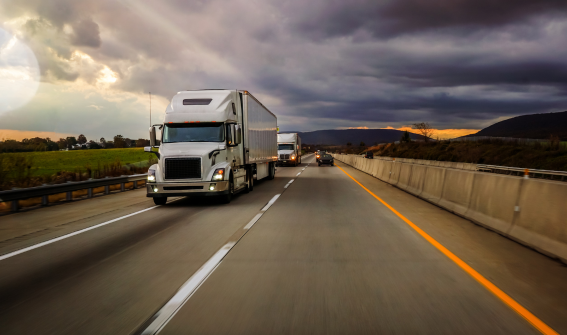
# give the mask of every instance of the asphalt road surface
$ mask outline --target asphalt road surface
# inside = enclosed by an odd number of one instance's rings
[[[275,180],[258,182],[252,193],[239,195],[227,206],[207,199],[199,200],[184,198],[171,199],[165,206],[155,206],[142,189],[0,217],[0,262],[0,334],[431,334],[514,334],[567,333],[567,268],[560,263],[338,162],[339,167],[318,166],[311,155],[299,167],[278,167]],[[528,313],[528,318],[468,273],[369,192],[377,196],[482,276]]]

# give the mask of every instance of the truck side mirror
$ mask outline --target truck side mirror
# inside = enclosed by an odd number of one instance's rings
[[[156,146],[156,131],[154,126],[152,126],[149,128],[150,134],[150,147],[152,147]]]
[[[241,143],[242,141],[242,129],[240,125],[235,125],[235,144],[237,145]]]

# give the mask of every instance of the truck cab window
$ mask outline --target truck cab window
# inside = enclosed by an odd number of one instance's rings
[[[163,142],[166,143],[189,142],[222,142],[225,140],[223,123],[196,123],[192,124],[180,123],[176,123],[172,124],[166,124],[163,131]]]
[[[294,144],[278,144],[278,150],[294,150]]]

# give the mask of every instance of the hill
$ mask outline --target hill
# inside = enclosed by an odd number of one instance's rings
[[[353,145],[357,145],[361,142],[363,142],[367,145],[373,145],[377,143],[391,143],[395,141],[399,141],[404,132],[402,131],[390,129],[346,129],[342,130],[323,130],[308,132],[300,132],[299,134],[304,144],[320,145],[345,145],[350,141]],[[410,133],[410,137],[413,139],[421,139],[424,138],[420,135]]]
[[[481,130],[478,133],[467,136],[480,136],[503,137],[542,139],[548,139],[552,136],[557,136],[563,141],[567,140],[567,111],[563,112],[526,115],[518,116],[507,120],[501,121]]]

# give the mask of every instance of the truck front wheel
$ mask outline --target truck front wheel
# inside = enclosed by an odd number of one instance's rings
[[[232,176],[231,174],[229,181],[228,190],[228,194],[222,196],[221,201],[222,203],[226,204],[230,203],[234,192],[234,185]]]
[[[167,201],[167,197],[154,197],[153,200],[156,206],[157,205],[165,205]]]

